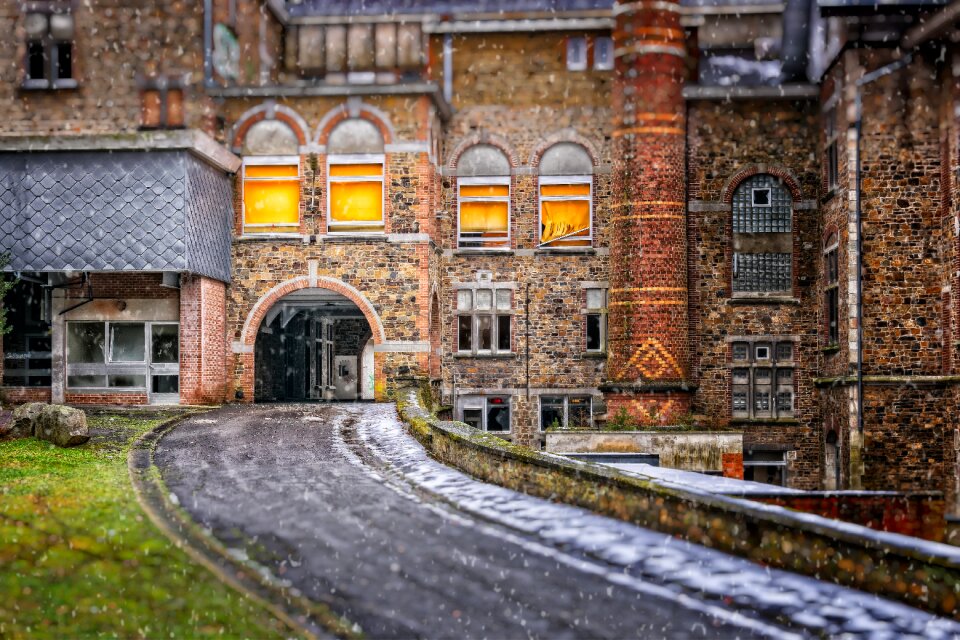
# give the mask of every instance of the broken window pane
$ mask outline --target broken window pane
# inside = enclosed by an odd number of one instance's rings
[[[68,324],[68,352],[67,359],[68,363],[104,363],[105,331],[105,325],[101,323],[72,322]]]
[[[152,378],[152,393],[157,394],[171,394],[178,393],[179,389],[179,375],[154,375]]]
[[[111,362],[145,362],[145,340],[144,323],[110,323],[111,341],[110,358]]]
[[[510,430],[510,421],[509,398],[488,398],[487,419],[487,431],[505,432]]]
[[[152,355],[151,359],[153,363],[179,363],[179,336],[178,325],[156,324],[151,328],[152,338]]]
[[[540,420],[541,430],[554,429],[560,429],[565,427],[564,420],[564,398],[561,396],[540,396],[540,403],[541,411]]]
[[[590,183],[578,183],[576,184],[543,184],[540,188],[541,212],[540,216],[541,234],[540,243],[544,245],[559,246],[589,246],[589,239],[591,235],[590,192]]]
[[[497,316],[498,324],[497,333],[498,337],[497,350],[507,352],[511,350],[511,316],[507,315]]]
[[[591,426],[591,401],[590,397],[582,397],[572,396],[568,398],[568,422],[567,427],[573,429],[589,429]]]
[[[587,314],[586,319],[586,351],[602,351],[601,322],[601,314]]]
[[[472,332],[472,316],[458,316],[458,351],[469,351],[473,349]]]

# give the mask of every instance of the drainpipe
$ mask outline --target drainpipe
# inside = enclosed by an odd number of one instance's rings
[[[452,33],[444,33],[443,50],[443,72],[444,76],[443,91],[443,96],[448,105],[452,103],[453,81],[453,37]]]
[[[203,66],[204,70],[204,85],[207,89],[213,87],[212,72],[212,0],[204,0],[203,8],[204,12],[203,22],[204,26],[204,36],[203,34],[204,50],[203,57],[204,62]]]
[[[857,349],[857,420],[858,432],[862,435],[864,429],[863,416],[864,411],[863,388],[863,304],[862,300],[863,280],[863,254],[862,205],[862,154],[861,147],[863,116],[862,95],[864,86],[901,69],[911,63],[912,55],[908,54],[903,58],[864,75],[856,81],[855,108],[855,140],[856,166],[855,195],[855,223],[857,234],[856,259],[856,281]]]

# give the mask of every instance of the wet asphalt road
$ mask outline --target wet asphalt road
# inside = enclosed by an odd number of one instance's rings
[[[313,599],[326,604],[361,627],[367,637],[514,638],[747,637],[752,633],[666,599],[621,588],[602,573],[565,564],[519,539],[516,534],[457,511],[393,479],[349,437],[357,421],[376,418],[342,405],[261,405],[226,408],[191,419],[170,432],[159,444],[155,458],[165,481],[185,509],[229,547],[240,548]]]

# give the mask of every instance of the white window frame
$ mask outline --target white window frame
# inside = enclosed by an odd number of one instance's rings
[[[348,234],[367,233],[382,234],[385,228],[386,206],[384,185],[385,163],[385,154],[333,154],[326,157],[326,217],[327,229],[329,233],[343,233]],[[332,219],[331,198],[331,186],[333,182],[380,182],[381,216],[380,221],[341,222]],[[347,165],[349,164],[378,164],[382,167],[379,176],[331,176],[330,171],[331,165]],[[364,230],[357,232],[357,227]],[[338,227],[344,230],[338,231]]]
[[[241,169],[241,205],[242,221],[241,234],[246,235],[260,235],[255,228],[290,228],[292,231],[283,231],[269,232],[262,235],[273,236],[298,236],[302,215],[300,208],[301,202],[298,198],[298,220],[295,226],[293,225],[265,223],[246,223],[245,194],[246,183],[248,179],[255,182],[262,181],[284,181],[302,183],[302,170],[300,164],[300,156],[248,156],[243,158],[243,163]],[[297,174],[295,178],[247,178],[246,173],[247,166],[292,166],[297,167]],[[249,233],[248,228],[252,229]]]
[[[594,61],[593,66],[594,70],[612,70],[614,67],[614,51],[613,38],[609,36],[599,36],[594,38]],[[601,43],[607,51],[607,58],[603,62],[598,55]]]
[[[566,66],[569,71],[585,71],[587,68],[587,38],[584,36],[568,36],[566,43]],[[579,44],[580,57],[577,56],[577,50]]]
[[[462,177],[457,179],[457,249],[468,250],[501,249],[508,250],[512,243],[512,186],[510,176],[492,176],[490,177]],[[506,238],[463,238],[461,232],[461,206],[462,202],[507,202],[507,215]],[[461,196],[461,186],[502,186],[508,186],[508,196]],[[476,243],[489,243],[498,245],[491,247],[471,247],[463,246],[463,242]]]
[[[584,353],[601,354],[607,352],[607,334],[609,299],[609,289],[602,287],[585,287],[583,291],[585,305],[583,310],[584,318]],[[597,349],[591,349],[587,347],[587,315],[600,315],[600,347]],[[589,298],[589,291],[596,290],[601,291],[603,295],[605,306],[596,308],[588,306]]]
[[[65,368],[64,377],[65,387],[70,391],[82,393],[146,393],[149,399],[155,397],[173,400],[173,396],[179,397],[179,391],[175,394],[152,393],[152,375],[175,375],[180,378],[180,367],[179,360],[175,363],[152,363],[152,326],[166,325],[178,327],[178,336],[180,336],[180,323],[176,321],[110,320],[79,320],[66,322],[64,349]],[[88,363],[69,363],[69,337],[70,326],[75,324],[96,324],[104,327],[104,356],[102,362]],[[144,361],[113,361],[113,347],[112,328],[113,324],[142,324],[144,333]],[[110,375],[143,375],[145,379],[144,386],[128,387],[113,387],[108,384]],[[79,376],[104,376],[106,386],[75,386],[69,384],[69,378],[74,375]],[[178,391],[181,384],[178,380]]]
[[[513,423],[512,397],[508,395],[495,394],[487,395],[478,395],[472,394],[462,396],[458,399],[457,420],[463,421],[464,410],[481,410],[481,430],[485,432],[505,434],[512,433]],[[503,404],[494,406],[506,407],[508,412],[509,420],[509,428],[504,431],[490,431],[488,427],[488,412],[490,405],[489,400],[493,398],[501,398],[507,401]]]
[[[773,206],[772,197],[773,196],[771,187],[751,187],[751,204],[750,206],[758,208],[770,208]],[[764,191],[768,192],[767,204],[760,204],[756,203],[756,193],[759,191]]]
[[[539,430],[544,433],[548,427],[543,424],[543,419],[542,404],[543,398],[563,398],[563,423],[560,429],[569,429],[569,406],[571,397],[578,398],[587,398],[589,402],[590,425],[592,428],[595,424],[594,417],[593,396],[586,394],[567,394],[558,393],[554,394],[541,394],[538,398],[538,414]]]
[[[455,309],[457,334],[456,355],[477,355],[481,356],[498,355],[508,355],[514,353],[513,318],[514,314],[514,291],[512,287],[497,286],[492,283],[488,286],[464,287],[457,289],[458,298],[460,291],[471,291],[471,310],[460,310],[458,300]],[[479,349],[479,316],[491,316],[491,349]],[[461,349],[459,342],[459,321],[461,316],[469,316],[471,320],[471,349]],[[508,317],[510,325],[510,349],[505,351],[498,348],[499,340],[499,320],[501,316]],[[492,295],[492,304],[490,309],[478,310],[475,305],[478,290],[490,290]],[[511,301],[509,309],[497,309],[497,295],[499,291],[508,291]]]
[[[538,248],[546,248],[558,250],[583,250],[584,246],[574,246],[554,245],[555,242],[566,239],[591,242],[589,246],[593,246],[594,211],[593,200],[593,175],[581,176],[541,176],[537,188],[538,201],[537,228],[537,236]],[[589,232],[587,236],[566,236],[552,240],[546,243],[542,242],[542,217],[544,201],[585,201],[589,204]],[[575,184],[589,184],[589,193],[586,197],[581,195],[573,196],[541,196],[542,186],[557,185],[573,185]]]

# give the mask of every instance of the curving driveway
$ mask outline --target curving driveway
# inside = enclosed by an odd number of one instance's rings
[[[157,447],[155,461],[182,506],[229,547],[239,548],[317,602],[323,602],[361,628],[368,637],[570,638],[804,636],[845,632],[883,637],[950,637],[960,626],[903,606],[799,576],[765,570],[753,564],[630,525],[477,482],[428,458],[421,447],[405,433],[391,404],[233,406],[190,419],[166,435]]]

